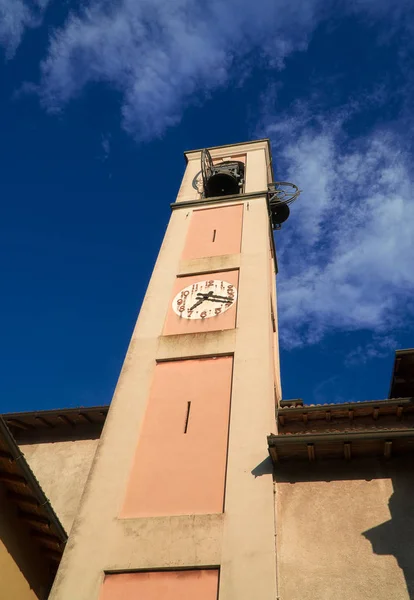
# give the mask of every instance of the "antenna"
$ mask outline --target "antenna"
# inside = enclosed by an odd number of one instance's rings
[[[280,229],[282,223],[286,221],[290,214],[289,204],[293,203],[297,199],[301,192],[295,184],[281,181],[268,184],[268,200],[271,218],[272,228],[276,230]]]

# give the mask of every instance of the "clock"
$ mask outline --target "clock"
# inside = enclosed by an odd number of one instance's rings
[[[237,288],[232,284],[222,280],[206,280],[204,281],[199,281],[188,286],[179,291],[172,301],[172,307],[175,313],[180,317],[187,319],[203,319],[217,317],[228,310],[235,304],[237,297]]]

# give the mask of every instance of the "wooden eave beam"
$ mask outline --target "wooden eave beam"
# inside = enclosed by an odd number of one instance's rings
[[[16,492],[11,491],[7,491],[7,495],[10,499],[19,504],[25,504],[30,506],[37,507],[36,508],[40,506],[40,503],[34,497],[25,495],[26,494],[20,494]]]
[[[1,450],[0,451],[0,459],[5,460],[7,460],[11,462],[13,461],[13,457],[11,453],[7,451]]]
[[[8,418],[6,417],[5,419],[8,425],[10,425],[26,431],[34,428],[33,426],[26,423],[25,422],[15,418]]]
[[[42,416],[37,415],[37,416],[34,417],[35,419],[47,427],[51,429],[55,428],[55,427],[52,423]]]
[[[62,552],[49,548],[43,547],[41,551],[45,556],[53,561],[57,562],[61,562],[60,561],[62,557]]]
[[[58,537],[53,534],[49,533],[42,532],[37,530],[30,530],[30,535],[34,538],[44,542],[55,544],[60,547],[62,542],[61,541]]]
[[[56,417],[66,424],[72,427],[73,429],[75,426],[75,424],[67,415],[59,414]]]
[[[36,514],[25,511],[20,510],[18,513],[19,518],[20,518],[34,525],[43,525],[48,527],[49,529],[50,525],[50,521],[46,518]]]
[[[17,474],[0,471],[0,481],[2,481],[6,483],[12,483],[24,485],[27,485],[27,480],[22,476]]]
[[[79,416],[83,418],[86,422],[90,424],[94,424],[94,421],[84,412],[78,412]]]
[[[392,441],[388,440],[384,442],[384,457],[387,458],[391,458],[392,450]]]
[[[277,452],[276,447],[272,446],[269,446],[269,453],[273,461],[274,462],[278,462],[278,456]]]

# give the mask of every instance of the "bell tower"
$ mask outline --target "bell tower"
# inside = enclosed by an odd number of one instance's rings
[[[132,337],[77,516],[50,596],[52,600],[275,600],[277,593],[274,508],[272,470],[267,448],[267,436],[274,428],[276,404],[280,398],[280,383],[275,284],[276,260],[274,252],[268,185],[273,181],[269,140],[257,141],[186,152],[187,166],[164,239]]]

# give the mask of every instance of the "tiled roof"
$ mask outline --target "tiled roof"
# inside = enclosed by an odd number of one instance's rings
[[[18,516],[25,525],[33,543],[49,565],[53,577],[62,555],[67,538],[66,533],[36,478],[25,459],[4,420],[0,415],[0,481],[6,489],[8,498],[16,507]]]

